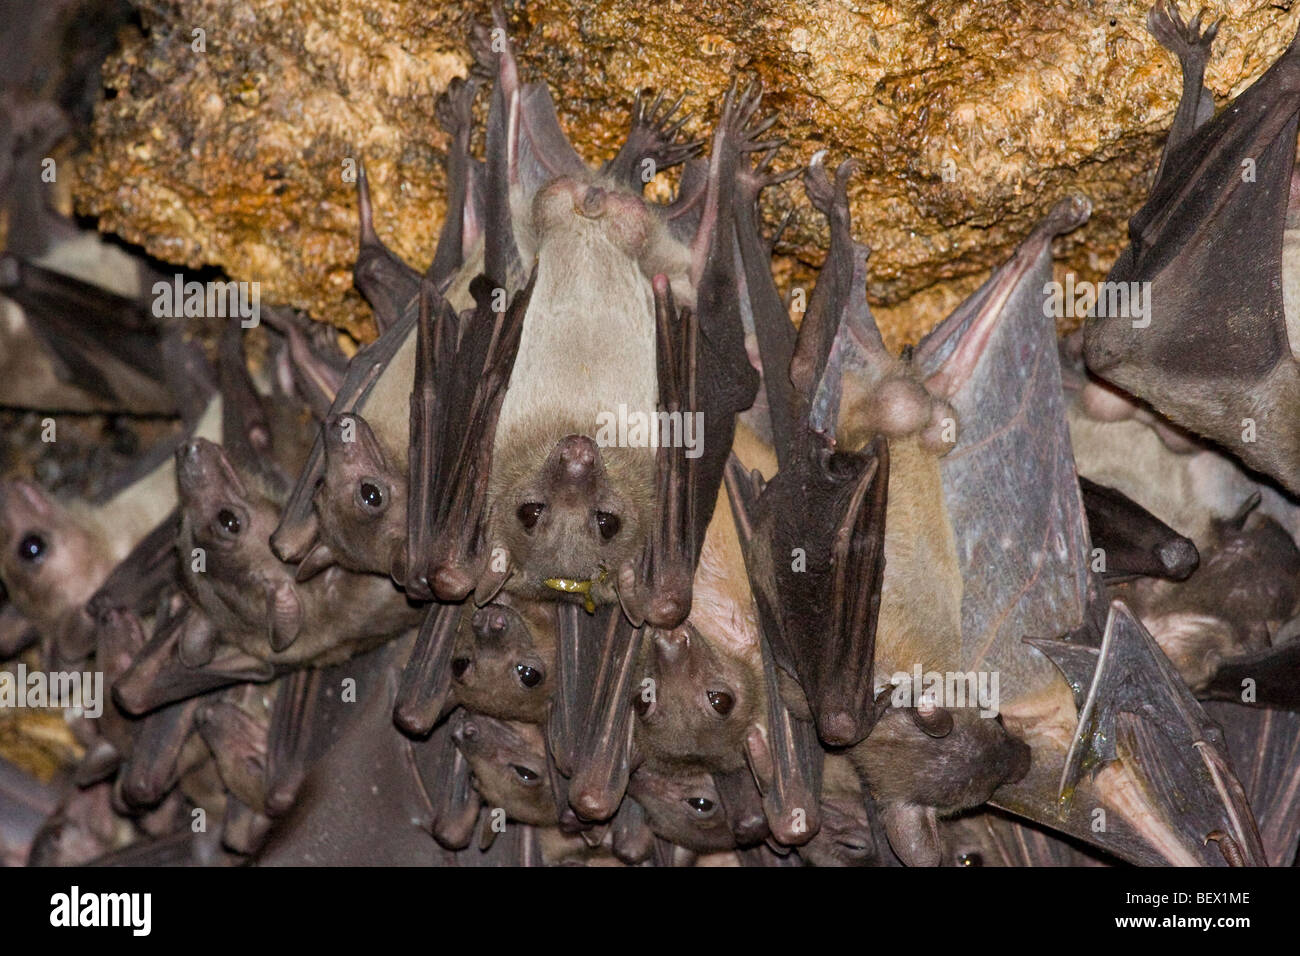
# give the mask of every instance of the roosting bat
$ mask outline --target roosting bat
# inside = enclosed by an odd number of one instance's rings
[[[666,208],[648,204],[639,196],[645,182],[636,175],[644,158],[660,169],[685,158],[692,150],[673,143],[677,127],[663,110],[640,110],[625,152],[600,174],[587,169],[562,135],[549,94],[543,84],[522,85],[509,46],[500,54],[488,133],[486,272],[495,282],[517,289],[530,271],[537,273],[519,348],[496,424],[488,492],[486,549],[510,562],[504,586],[517,595],[554,599],[559,590],[582,590],[600,604],[615,600],[615,576],[640,564],[653,519],[657,459],[648,432],[622,441],[609,433],[608,415],[631,414],[657,428],[659,403],[655,297],[672,298],[698,317],[703,342],[699,355],[700,402],[677,410],[707,412],[709,449],[676,494],[696,501],[692,534],[701,539],[722,470],[734,415],[753,401],[753,372],[745,358],[735,290],[730,204],[737,161],[765,127],[748,126],[758,99],[728,95],[700,198],[692,192]],[[655,623],[679,624],[687,609],[678,592],[669,609]],[[620,361],[610,362],[604,342],[620,341]]]
[[[1295,421],[1300,403],[1300,371],[1293,353],[1300,303],[1293,294],[1293,174],[1300,96],[1300,44],[1294,42],[1263,76],[1212,120],[1213,99],[1201,83],[1217,23],[1202,33],[1199,18],[1186,26],[1171,3],[1156,4],[1147,21],[1152,34],[1178,57],[1183,73],[1183,94],[1150,196],[1128,226],[1131,242],[1109,272],[1104,290],[1124,291],[1098,302],[1085,327],[1085,354],[1090,370],[1147,402],[1176,423],[1218,443],[1294,492],[1300,488],[1300,430]]]

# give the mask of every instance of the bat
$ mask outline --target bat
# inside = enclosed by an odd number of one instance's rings
[[[410,394],[414,378],[421,282],[427,282],[461,309],[474,307],[463,271],[472,270],[481,236],[476,224],[482,221],[481,198],[469,182],[474,164],[468,152],[477,79],[452,84],[438,103],[438,112],[454,144],[448,155],[448,207],[433,264],[423,278],[382,243],[374,229],[369,183],[363,164],[358,171],[360,234],[358,258],[354,266],[354,283],[373,305],[380,335],[356,354],[330,398],[324,425],[290,494],[271,543],[280,559],[318,570],[339,555],[355,569],[390,574],[400,536],[389,539],[405,518],[397,513],[388,514],[392,500],[406,497],[407,454],[411,441]],[[351,432],[340,435],[330,430],[347,421],[364,422],[364,452],[339,455],[338,440],[353,441]],[[372,535],[375,509],[388,517],[382,535]],[[381,491],[379,496],[361,487],[364,482]],[[329,441],[335,441],[334,455],[326,454]]]
[[[800,681],[820,737],[829,744],[850,745],[866,737],[874,716],[873,655],[882,576],[889,459],[884,439],[864,450],[841,447],[815,407],[817,389],[828,367],[832,376],[840,374],[829,358],[845,311],[866,304],[861,292],[865,256],[852,242],[845,185],[853,164],[843,164],[831,184],[818,155],[804,177],[810,197],[832,224],[832,244],[797,339],[789,335],[790,322],[775,295],[766,296],[767,310],[753,314],[766,381],[783,383],[779,394],[768,391],[774,435],[790,435],[787,445],[776,449],[780,467],[770,481],[742,477],[735,468],[727,483],[742,530],[745,558],[765,637],[780,668]],[[749,289],[773,286],[765,264],[745,269]],[[748,214],[744,231],[751,234],[740,250],[758,242],[753,213]],[[752,207],[758,189],[751,190],[747,206]]]
[[[1246,686],[1259,703],[1285,706],[1284,700],[1294,700],[1286,663],[1288,641],[1282,627],[1295,616],[1300,597],[1295,582],[1300,571],[1300,551],[1289,534],[1273,519],[1255,509],[1259,498],[1251,497],[1235,518],[1214,522],[1214,535],[1206,544],[1207,558],[1202,569],[1183,583],[1154,582],[1132,591],[1132,607],[1196,696],[1241,701]],[[1241,683],[1252,672],[1259,686]]]
[[[1108,800],[1117,818],[1137,832],[1126,836],[1118,829],[1078,835],[1135,862],[1171,862],[1186,865],[1266,865],[1265,851],[1245,791],[1233,772],[1222,731],[1206,715],[1144,627],[1122,601],[1112,601],[1100,649],[1064,641],[1034,641],[1060,668],[1080,700],[1078,724],[1061,776],[1062,816],[1075,816],[1072,804],[1081,799],[1081,784],[1091,775],[1095,790],[1105,791],[1107,774],[1136,773],[1141,797],[1115,795]]]
[[[1084,328],[1084,354],[1090,370],[1150,405],[1175,423],[1224,447],[1248,466],[1296,492],[1300,437],[1291,413],[1300,394],[1300,374],[1291,350],[1289,329],[1296,315],[1289,268],[1292,245],[1289,208],[1300,97],[1295,92],[1300,49],[1294,42],[1258,81],[1212,119],[1213,101],[1201,82],[1218,23],[1202,31],[1199,18],[1185,25],[1173,4],[1159,3],[1150,12],[1147,28],[1178,57],[1183,75],[1183,94],[1150,195],[1129,224],[1130,243],[1108,273],[1106,289],[1139,291],[1146,309],[1125,308],[1118,294],[1095,306]]]
[[[597,440],[602,413],[622,407],[644,416],[660,409],[655,300],[669,297],[698,317],[703,341],[698,368],[702,402],[716,402],[717,413],[708,412],[714,452],[696,463],[702,482],[679,482],[680,494],[695,493],[694,533],[700,541],[721,475],[733,414],[752,403],[754,375],[746,360],[735,299],[730,221],[731,185],[740,155],[753,147],[755,96],[729,93],[700,198],[682,195],[677,207],[655,207],[639,196],[645,181],[629,186],[627,172],[645,158],[658,166],[687,157],[692,149],[672,146],[676,130],[657,110],[636,110],[633,133],[619,159],[601,174],[588,170],[562,135],[547,88],[539,84],[522,85],[509,44],[499,56],[488,131],[486,273],[510,290],[536,271],[519,348],[497,419],[488,492],[486,549],[509,560],[504,586],[519,596],[556,599],[555,589],[583,592],[597,603],[614,603],[618,584],[633,580],[649,536],[658,457],[646,441],[632,448]],[[663,604],[663,613],[650,607],[655,624],[678,623],[685,616],[680,569],[662,600],[631,596],[630,604]],[[615,366],[607,360],[604,344],[613,337],[623,343],[624,359]],[[504,16],[498,9],[495,26],[504,34]]]
[[[500,808],[509,820],[541,826],[555,825],[560,822],[551,787],[542,728],[538,725],[515,721],[503,721],[480,714],[469,714],[461,708],[453,717],[451,734],[470,765],[475,785],[489,810]]]
[[[85,606],[114,568],[176,506],[175,473],[170,443],[165,443],[111,483],[101,501],[59,501],[28,481],[8,481],[0,486],[0,574],[11,603],[38,632],[44,635],[58,658],[73,663],[90,653],[94,626]],[[192,431],[198,437],[220,437],[222,400],[214,397]]]

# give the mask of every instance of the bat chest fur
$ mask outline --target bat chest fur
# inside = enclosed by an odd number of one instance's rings
[[[957,557],[955,540],[942,493],[938,459],[920,447],[917,437],[891,441],[889,486],[885,552],[886,556],[875,657],[877,683],[883,687],[897,671],[911,673],[915,665],[920,664],[923,671],[956,669],[960,655],[962,582]]]
[[[545,237],[539,252],[536,284],[524,322],[518,355],[501,411],[496,441],[497,450],[520,438],[536,442],[536,434],[518,435],[518,429],[533,430],[540,410],[577,432],[594,436],[605,415],[617,416],[622,405],[630,412],[653,413],[658,405],[654,317],[650,284],[636,263],[599,236],[567,231]]]

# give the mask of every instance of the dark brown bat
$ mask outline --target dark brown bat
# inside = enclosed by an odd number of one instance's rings
[[[857,743],[869,732],[874,715],[873,654],[884,561],[884,530],[889,472],[888,448],[882,439],[865,451],[837,448],[833,421],[827,423],[815,404],[844,313],[856,308],[865,313],[863,290],[865,258],[852,241],[845,185],[853,164],[842,164],[832,184],[817,156],[805,177],[810,198],[832,224],[832,245],[796,342],[784,333],[790,321],[773,296],[767,313],[755,312],[755,329],[772,330],[759,340],[768,379],[788,378],[795,387],[786,396],[770,394],[774,434],[789,434],[791,444],[777,452],[781,467],[771,482],[737,479],[728,483],[741,524],[747,564],[765,634],[779,666],[801,682],[821,739],[836,746]],[[745,271],[751,288],[773,284],[764,266]],[[830,366],[832,378],[839,375],[838,366]]]
[[[1081,477],[1079,482],[1092,543],[1104,552],[1106,564],[1102,578],[1113,580],[1142,575],[1181,581],[1190,576],[1199,564],[1199,554],[1193,541],[1180,535],[1121,492]]]
[[[1257,672],[1252,698],[1263,705],[1295,706],[1294,667],[1285,665],[1287,637],[1282,626],[1293,618],[1300,604],[1300,548],[1276,521],[1252,508],[1258,499],[1251,499],[1238,518],[1215,522],[1214,538],[1206,543],[1205,566],[1185,582],[1145,582],[1132,588],[1132,607],[1195,694],[1242,701],[1244,677]]]
[[[1155,5],[1148,19],[1149,30],[1179,58],[1183,74],[1183,94],[1148,201],[1129,223],[1130,242],[1107,276],[1108,288],[1142,294],[1150,309],[1139,315],[1116,295],[1097,305],[1084,330],[1085,354],[1090,370],[1150,404],[1169,419],[1227,448],[1244,462],[1295,492],[1300,471],[1300,434],[1293,411],[1300,406],[1300,374],[1291,348],[1298,304],[1294,302],[1289,250],[1294,246],[1291,203],[1300,83],[1300,45],[1293,43],[1257,82],[1212,119],[1213,99],[1201,83],[1217,24],[1202,32],[1199,18],[1187,26],[1170,2]]]

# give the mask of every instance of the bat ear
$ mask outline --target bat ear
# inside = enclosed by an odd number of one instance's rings
[[[301,602],[292,583],[283,582],[274,587],[268,586],[266,595],[269,641],[273,650],[278,652],[288,649],[296,639],[302,624],[303,611]]]
[[[45,519],[53,518],[55,509],[52,501],[44,492],[35,485],[25,480],[14,480],[0,487],[0,507],[7,509],[14,505],[28,509],[36,516]],[[13,499],[11,504],[11,494]]]
[[[217,635],[215,630],[207,616],[195,611],[186,615],[181,626],[177,648],[178,657],[183,664],[192,667],[201,667],[211,662],[215,654]]]
[[[934,867],[942,864],[942,849],[937,824],[937,815],[934,808],[911,804],[892,804],[884,807],[881,815],[890,845],[905,865]]]
[[[514,571],[513,563],[509,550],[503,546],[494,546],[489,552],[484,570],[478,577],[478,582],[473,594],[474,605],[481,607],[491,602],[501,590]]]
[[[405,734],[418,738],[426,737],[444,715],[451,697],[450,664],[456,634],[463,616],[463,607],[451,604],[436,604],[430,606],[402,672],[394,708],[394,721]]]
[[[295,574],[295,581],[301,583],[307,581],[336,563],[336,558],[329,546],[324,544],[318,544],[299,565]]]

